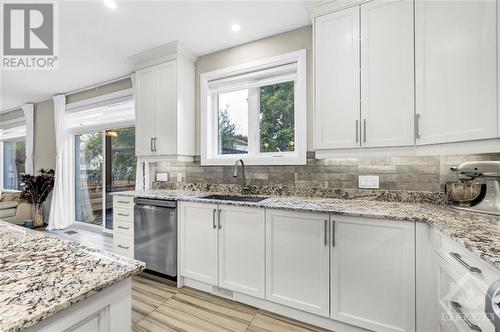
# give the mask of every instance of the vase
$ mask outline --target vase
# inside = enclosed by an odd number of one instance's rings
[[[32,205],[33,223],[33,227],[37,228],[38,227],[43,227],[44,225],[44,221],[43,208],[41,204],[34,204]]]

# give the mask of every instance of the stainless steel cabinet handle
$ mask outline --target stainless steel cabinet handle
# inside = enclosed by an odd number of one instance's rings
[[[119,226],[116,228],[123,229],[127,229],[125,230],[131,229],[129,227]]]
[[[324,221],[324,245],[327,246],[328,244],[328,221],[326,218]]]
[[[220,229],[222,228],[221,221],[221,209],[218,209],[218,228]]]
[[[367,138],[367,133],[366,135],[367,130],[366,125],[366,119],[363,119],[363,127],[364,125],[363,132],[363,141],[366,142]]]
[[[127,201],[117,201],[117,203],[126,204],[130,203]]]
[[[335,245],[335,220],[332,220],[332,231],[331,244],[333,248]]]
[[[471,272],[481,273],[482,271],[478,268],[470,265],[463,260],[460,254],[454,252],[450,252],[450,256],[451,256],[454,258]]]
[[[355,140],[356,144],[359,140],[359,120],[354,121],[356,122],[356,128],[355,132],[356,132]]]
[[[129,249],[129,246],[125,246],[127,247],[120,245],[116,245],[120,248],[125,249]]]
[[[480,332],[482,331],[480,327],[477,325],[469,321],[469,320],[462,311],[461,309],[461,305],[457,302],[451,301],[450,303],[454,310],[459,314],[463,321],[467,324],[470,329],[471,330],[475,331]]]
[[[154,152],[153,142],[154,138],[151,137],[150,146],[151,153],[152,152]]]
[[[154,137],[153,141],[154,147],[154,152],[157,152],[157,147],[156,143],[157,141],[157,137]]]
[[[420,129],[419,124],[420,118],[420,114],[415,114],[414,122],[415,138],[418,139],[420,138]]]
[[[127,217],[129,216],[129,214],[117,213],[118,216],[122,216]]]
[[[216,229],[217,226],[216,225],[215,217],[216,213],[216,210],[218,209],[213,209],[213,229]]]

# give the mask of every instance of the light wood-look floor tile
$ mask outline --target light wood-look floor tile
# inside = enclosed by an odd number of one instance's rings
[[[152,312],[171,297],[177,293],[177,287],[149,278],[144,274],[133,277],[132,288],[132,324],[135,324]]]
[[[247,331],[252,332],[309,332],[313,331],[316,332],[326,332],[327,330],[312,326],[305,323],[289,319],[285,317],[268,312],[264,311],[259,311],[255,316],[250,325]]]

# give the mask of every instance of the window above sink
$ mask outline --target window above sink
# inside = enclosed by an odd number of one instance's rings
[[[201,81],[202,149],[201,154],[201,165],[228,165],[239,159],[243,159],[247,165],[302,165],[306,163],[306,50],[302,50],[278,56],[202,74]]]

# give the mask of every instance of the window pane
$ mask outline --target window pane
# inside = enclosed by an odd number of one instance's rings
[[[218,94],[218,141],[218,154],[244,154],[248,153],[248,91],[247,89],[241,90]]]
[[[25,162],[26,158],[25,151],[25,140],[20,141],[4,142],[4,153],[3,157],[4,169],[3,179],[4,183],[4,188],[7,189],[20,190],[21,180],[20,175],[25,172]]]
[[[100,131],[99,133],[84,134],[75,136],[76,189],[76,220],[82,222],[98,225],[102,225],[103,193],[103,183],[102,179],[103,169],[103,135]]]
[[[260,87],[260,152],[277,152],[294,151],[295,147],[294,122],[294,81],[280,83]]]
[[[108,229],[113,229],[113,215],[112,196],[110,193],[115,192],[133,190],[135,189],[136,169],[135,144],[135,127],[116,129],[106,131],[106,202],[106,222],[105,227]]]

